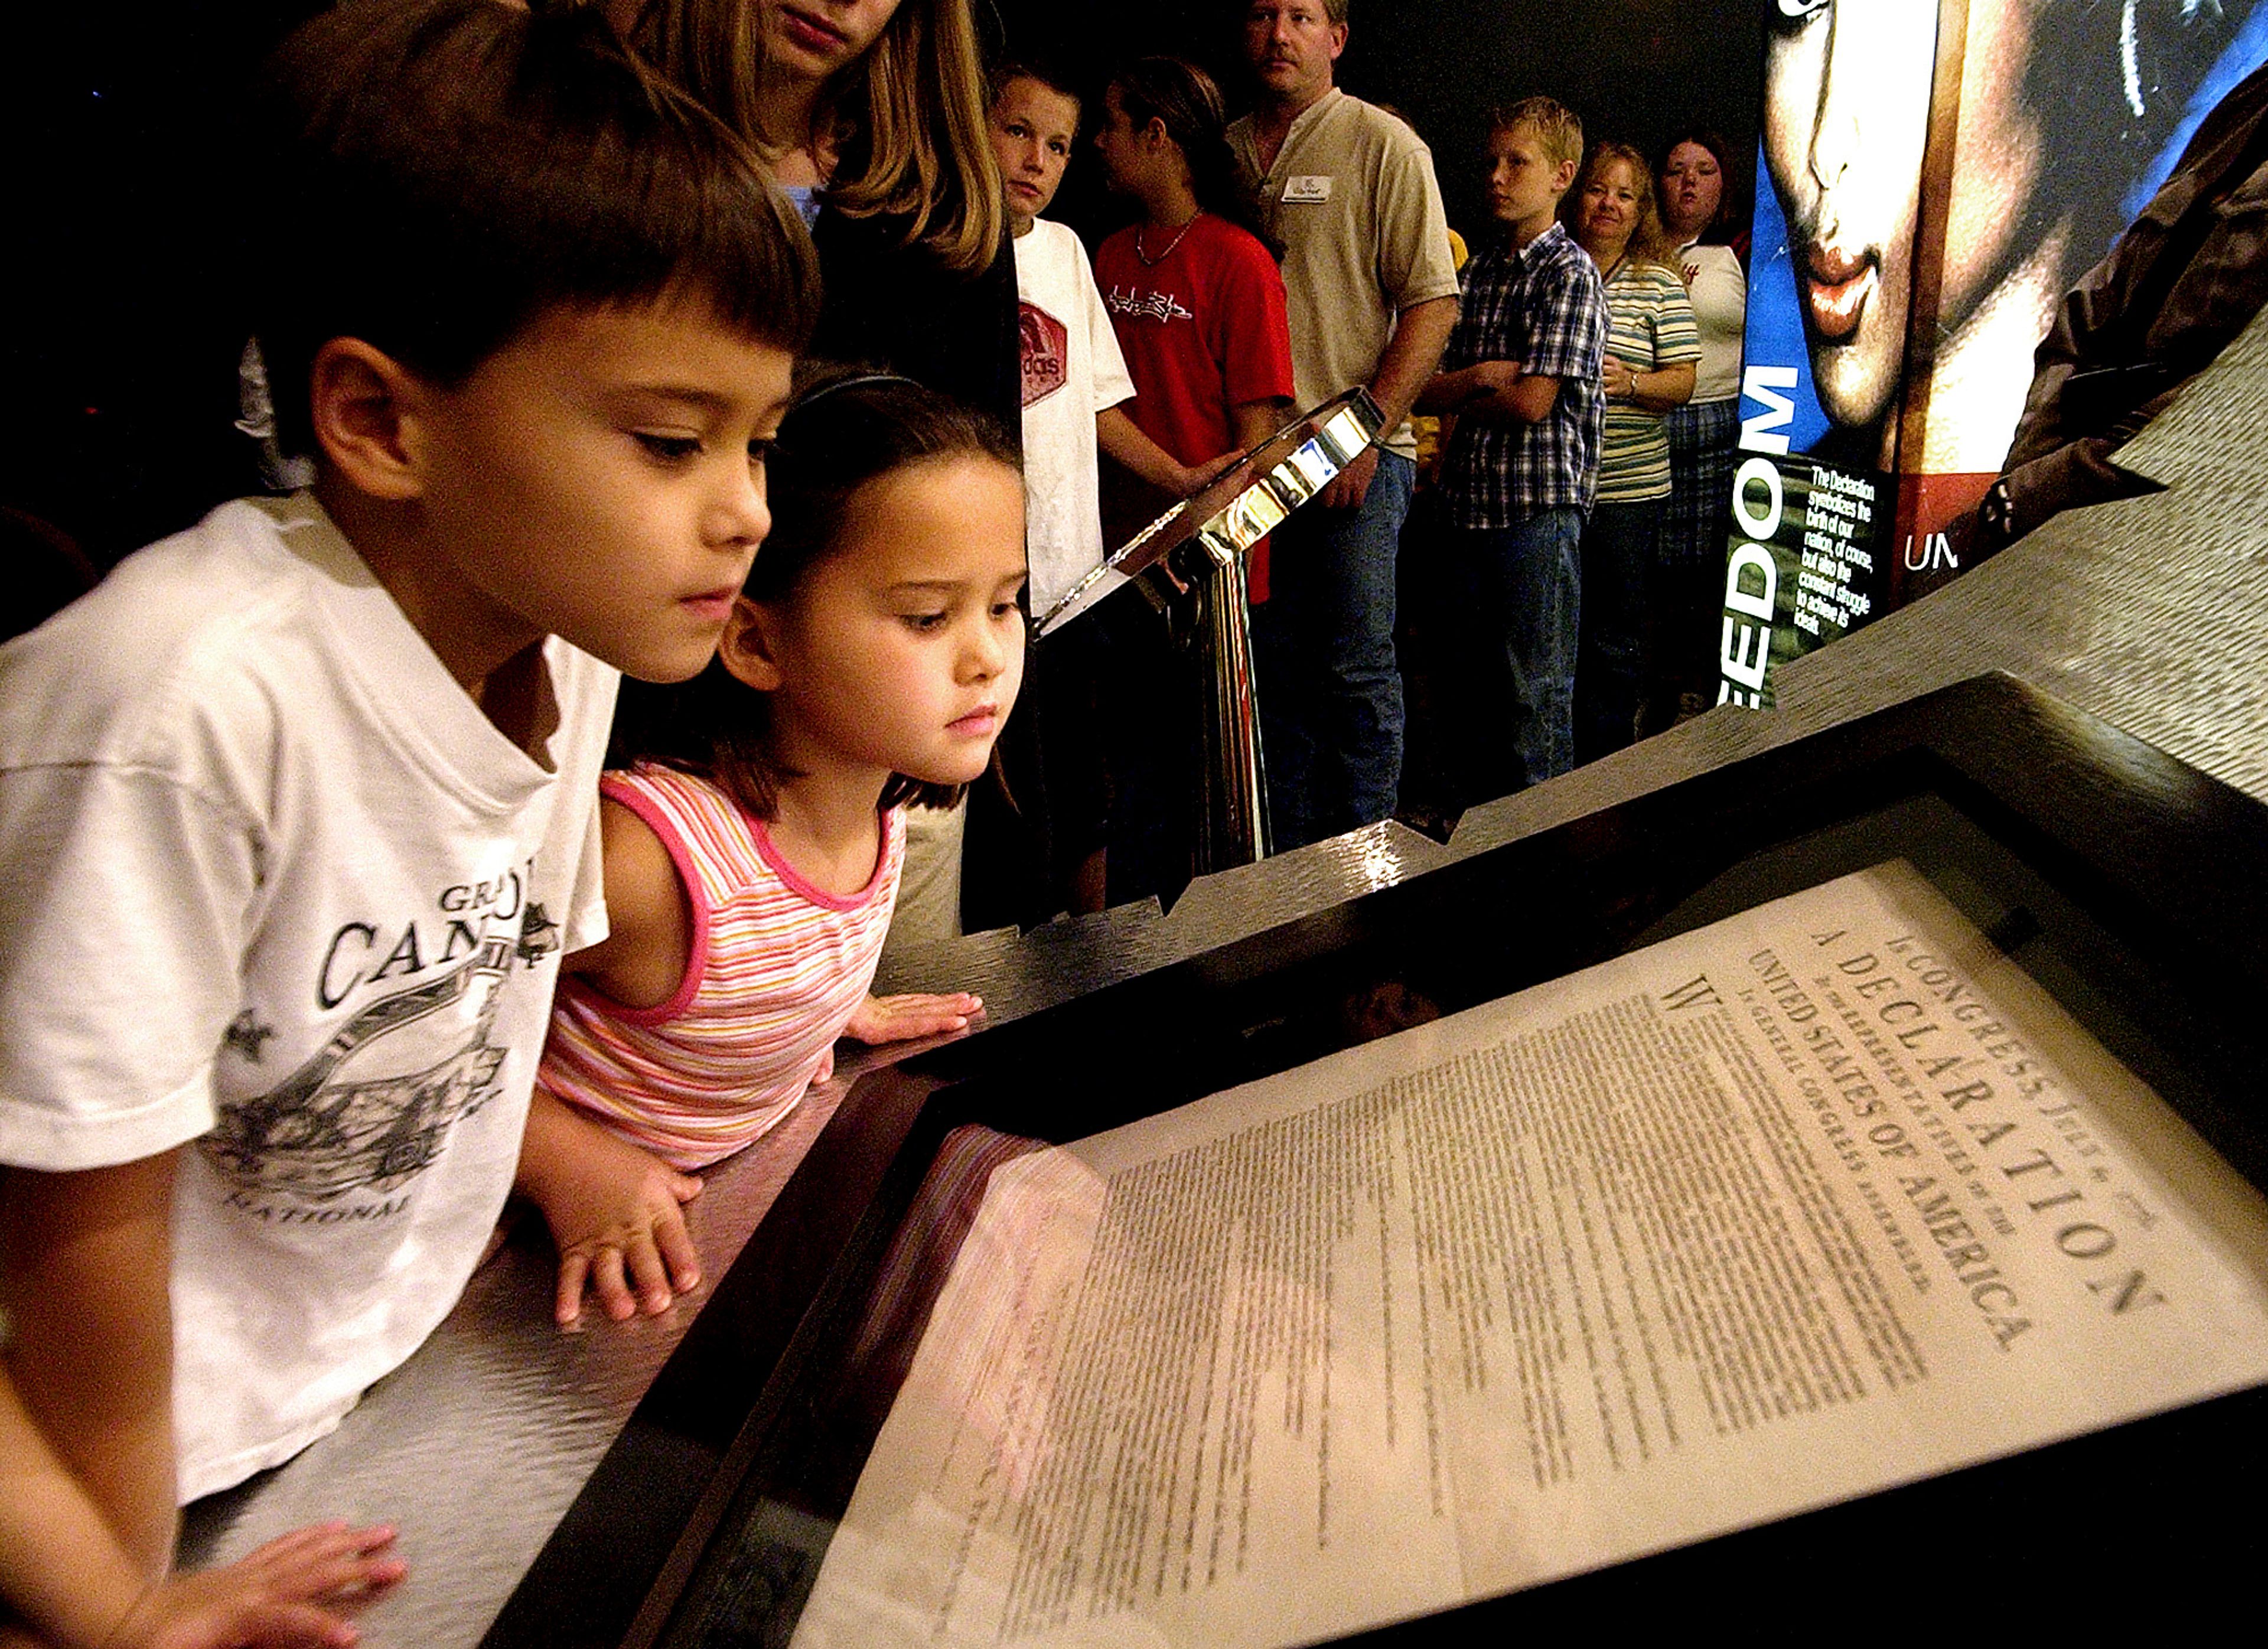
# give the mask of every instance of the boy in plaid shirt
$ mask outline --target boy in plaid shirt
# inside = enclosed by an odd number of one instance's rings
[[[1455,415],[1442,467],[1441,492],[1469,631],[1460,639],[1456,679],[1469,704],[1467,799],[1484,800],[1554,777],[1572,766],[1572,694],[1579,624],[1580,532],[1593,500],[1605,409],[1600,374],[1609,321],[1599,269],[1557,220],[1557,203],[1576,176],[1584,143],[1579,119],[1553,99],[1537,97],[1498,112],[1491,122],[1489,195],[1492,213],[1508,230],[1504,244],[1477,255],[1465,270],[1462,311],[1438,372],[1418,399],[1418,409]]]

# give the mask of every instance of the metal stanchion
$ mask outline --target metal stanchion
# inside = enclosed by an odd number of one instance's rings
[[[1083,578],[1035,624],[1042,639],[1071,622],[1130,578],[1205,653],[1207,696],[1202,812],[1197,834],[1199,874],[1257,860],[1270,850],[1244,555],[1358,458],[1381,432],[1381,414],[1366,389],[1356,387],[1295,418],[1195,495],[1177,504]]]

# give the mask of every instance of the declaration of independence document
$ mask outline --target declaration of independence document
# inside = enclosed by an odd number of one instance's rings
[[[1830,883],[1547,985],[998,1170],[805,1609],[796,1644],[1280,1645],[1309,1641],[1563,1576],[2268,1380],[2268,1213],[2260,1197],[1911,869],[1899,862]]]

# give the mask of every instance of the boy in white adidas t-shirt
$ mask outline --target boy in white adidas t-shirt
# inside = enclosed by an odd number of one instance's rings
[[[1064,79],[1050,70],[1017,62],[998,70],[990,121],[995,152],[1004,176],[1019,288],[1030,611],[1042,616],[1104,558],[1099,496],[1098,448],[1151,486],[1176,499],[1197,490],[1220,465],[1197,469],[1181,464],[1145,434],[1123,409],[1135,392],[1085,247],[1069,226],[1037,217],[1052,202],[1076,144],[1081,104]],[[1061,880],[1073,910],[1103,909],[1103,845],[1109,788],[1103,752],[1111,730],[1097,725],[1095,674],[1108,668],[1093,623],[1083,620],[1040,651],[1033,670]]]
[[[690,676],[710,656],[768,522],[761,465],[816,306],[815,265],[801,224],[707,114],[652,85],[593,10],[537,17],[485,0],[371,0],[319,17],[279,54],[264,112],[265,239],[257,313],[284,434],[318,457],[311,493],[232,504],[126,561],[95,593],[0,652],[0,1636],[65,1644],[352,1640],[335,1609],[399,1579],[384,1528],[306,1530],[223,1571],[167,1579],[176,1505],[276,1464],[334,1427],[364,1388],[408,1357],[458,1298],[512,1186],[559,955],[604,935],[594,793],[619,669],[663,681]]]

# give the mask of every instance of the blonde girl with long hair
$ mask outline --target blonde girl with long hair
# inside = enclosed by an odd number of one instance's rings
[[[1022,407],[1019,298],[1002,177],[990,141],[989,91],[971,0],[606,0],[609,13],[639,54],[752,142],[811,221],[826,288],[814,353],[899,372],[1018,430]],[[1044,867],[1049,858],[1035,737],[1027,713],[1002,734],[1003,772],[972,788],[965,809],[945,816],[917,809],[895,946],[952,937],[962,930],[1042,919],[1053,910]]]

